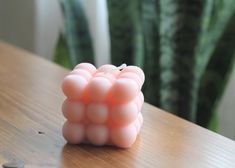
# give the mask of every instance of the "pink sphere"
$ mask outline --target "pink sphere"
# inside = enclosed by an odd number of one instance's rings
[[[83,92],[85,88],[88,83],[87,80],[86,80],[82,77],[75,75],[69,75],[65,77],[62,84],[62,89],[65,95],[70,99],[80,99],[82,96]]]
[[[131,146],[135,141],[137,136],[137,133],[135,127],[131,124],[125,127],[115,128],[114,127],[111,131],[111,139],[114,144],[118,146],[123,148],[127,148]]]
[[[92,76],[88,71],[81,69],[76,69],[70,72],[70,74],[72,74],[77,75],[83,77],[88,81],[92,78]]]
[[[137,95],[139,91],[139,87],[138,84],[131,79],[125,78],[120,78],[122,79],[117,79],[113,85],[111,91],[112,95],[112,99],[116,102],[119,103],[123,103],[131,100]]]
[[[81,63],[77,65],[74,69],[82,69],[87,71],[91,73],[92,74],[94,74],[96,71],[96,67],[93,65],[89,63]]]
[[[79,102],[74,102],[70,101],[67,99],[66,99],[63,104],[62,106],[62,110],[63,114],[68,121],[73,122],[79,122],[83,119],[85,112],[84,114],[85,109],[84,104]]]
[[[88,126],[88,127],[86,131],[87,135],[86,133],[88,139],[92,144],[100,146],[106,144],[108,140],[109,136],[108,128],[103,125],[92,125]]]
[[[119,68],[118,70],[116,66],[108,64],[104,65],[102,65],[99,69],[98,67],[97,73],[103,72],[103,73],[107,74],[108,73],[114,75],[112,76],[117,76],[120,72]]]
[[[144,101],[144,96],[142,92],[143,91],[140,91],[138,96],[139,96],[140,99],[143,104]]]
[[[115,106],[113,107],[111,112],[112,120],[115,124],[122,125],[122,126],[125,125],[129,124],[135,120],[136,119],[137,119],[138,114],[138,110],[136,104],[135,104],[131,102],[132,103],[129,103],[121,105]]]
[[[138,119],[140,123],[141,126],[143,123],[143,116],[140,112],[139,114]]]
[[[116,79],[117,78],[113,75],[109,73],[107,73],[99,72],[95,74],[94,77],[102,77],[108,79],[112,84]]]
[[[118,75],[118,78],[127,78],[132,79],[139,85],[140,89],[143,84],[143,82],[137,74],[132,72],[124,72],[126,73],[121,73],[119,77]]]
[[[140,68],[136,66],[128,66],[122,70],[121,73],[132,72],[137,74],[140,78],[142,82],[143,83],[145,79],[145,76],[141,68]]]
[[[82,142],[85,136],[85,130],[83,125],[81,124],[71,123],[67,121],[66,121],[62,129],[63,136],[67,141],[68,143],[73,144],[78,144]]]
[[[106,122],[108,118],[108,109],[107,105],[98,103],[92,103],[88,105],[87,110],[87,116],[90,121],[97,124],[101,124]]]
[[[138,117],[135,121],[134,124],[137,132],[141,131],[140,130],[140,126],[141,127],[143,122],[143,118],[141,112],[140,114],[139,112]]]
[[[138,95],[138,97],[137,95],[134,101],[137,106],[137,107],[140,112],[144,101],[143,93],[140,91]]]
[[[96,77],[92,79],[88,85],[88,95],[91,100],[96,102],[100,102],[105,100],[112,85],[110,81],[107,79],[103,77]]]

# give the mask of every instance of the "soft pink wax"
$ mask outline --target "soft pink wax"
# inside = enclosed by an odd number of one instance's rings
[[[64,125],[62,130],[64,138],[71,144],[90,143],[97,145],[102,145],[111,144],[119,147],[126,148],[130,147],[135,141],[138,133],[143,122],[143,118],[141,113],[141,109],[144,101],[144,97],[141,90],[144,80],[144,73],[139,67],[133,66],[128,66],[120,71],[118,68],[113,65],[104,65],[97,69],[92,64],[86,63],[80,63],[65,78],[62,85],[63,91],[67,98],[62,105],[62,110],[64,115],[67,120]]]

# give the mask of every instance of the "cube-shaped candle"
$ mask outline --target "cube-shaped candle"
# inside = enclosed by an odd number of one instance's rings
[[[103,145],[113,145],[124,148],[130,147],[135,141],[143,121],[141,110],[144,100],[143,94],[141,90],[145,77],[143,72],[139,67],[133,66],[126,66],[121,69],[112,65],[104,65],[97,69],[92,64],[86,63],[80,63],[64,78],[62,85],[62,90],[67,98],[64,102],[62,106],[63,115],[67,120],[64,125],[62,131],[64,137],[68,142],[72,144],[89,143],[100,146]]]

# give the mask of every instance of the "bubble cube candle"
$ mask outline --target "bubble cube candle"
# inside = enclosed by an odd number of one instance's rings
[[[68,142],[72,144],[89,143],[100,146],[103,145],[114,145],[123,148],[128,148],[134,143],[142,125],[143,121],[141,110],[144,100],[143,94],[141,90],[145,77],[143,72],[139,67],[133,66],[126,66],[121,70],[113,65],[104,65],[97,69],[92,64],[86,63],[80,63],[64,78],[62,85],[62,90],[67,98],[64,102],[62,106],[63,115],[67,120],[64,124],[62,131],[64,137]]]

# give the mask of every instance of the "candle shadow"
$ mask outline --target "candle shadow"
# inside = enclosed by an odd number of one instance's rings
[[[83,144],[77,145],[65,144],[61,152],[61,162],[60,167],[94,167],[98,166],[103,167],[110,167],[114,164],[118,167],[122,167],[125,165],[134,166],[137,159],[137,155],[141,140],[139,136],[131,148],[125,149],[109,145],[103,146],[96,146],[89,144]]]

